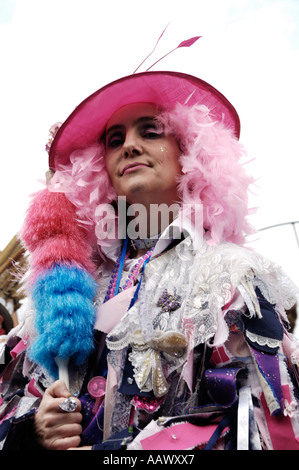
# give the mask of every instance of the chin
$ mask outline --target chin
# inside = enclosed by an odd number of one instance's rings
[[[157,189],[156,184],[154,188],[151,184],[150,186],[148,179],[147,181],[138,180],[140,181],[133,181],[129,184],[127,186],[122,192],[122,195],[126,197],[127,202],[131,203],[135,203],[139,202],[142,203],[142,199],[143,199],[145,195],[149,194],[153,194],[153,195],[157,192],[158,188]]]

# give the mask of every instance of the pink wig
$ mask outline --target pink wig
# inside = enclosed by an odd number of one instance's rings
[[[233,130],[228,128],[221,122],[214,120],[212,112],[205,105],[196,105],[190,106],[178,104],[171,111],[162,111],[158,118],[162,124],[166,133],[175,135],[179,142],[182,151],[181,160],[183,174],[178,181],[178,185],[182,204],[189,204],[194,203],[203,205],[203,227],[209,242],[217,244],[226,241],[236,243],[240,245],[244,244],[244,235],[253,231],[245,218],[249,215],[248,202],[248,189],[253,180],[244,169],[245,150],[235,136]],[[105,148],[101,142],[83,150],[74,151],[70,156],[71,166],[60,167],[54,174],[48,186],[49,191],[63,192],[76,208],[77,216],[81,223],[89,226],[91,236],[95,239],[95,233],[97,233],[97,243],[100,247],[104,244],[103,237],[98,236],[101,221],[97,220],[98,206],[116,201],[117,196],[111,184],[105,166]]]

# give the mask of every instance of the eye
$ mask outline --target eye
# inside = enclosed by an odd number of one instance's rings
[[[106,138],[106,148],[116,148],[121,145],[122,145],[124,141],[124,137],[122,133],[120,132],[115,132],[117,133],[113,133]]]
[[[155,123],[150,123],[143,125],[141,129],[140,134],[143,138],[150,139],[155,139],[159,138],[163,135],[163,131],[162,127]]]

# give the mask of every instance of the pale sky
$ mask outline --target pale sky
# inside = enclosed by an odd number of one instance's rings
[[[251,200],[260,210],[250,221],[258,228],[299,220],[297,197],[298,163],[299,55],[299,0],[153,0],[149,3],[138,0],[41,0],[0,0],[0,128],[1,182],[0,186],[1,206],[0,251],[4,248],[21,226],[31,193],[43,187],[41,181],[47,168],[47,155],[44,149],[50,126],[57,121],[63,121],[82,100],[108,82],[133,72],[152,49],[165,26],[170,23],[155,53],[140,71],[144,70],[183,40],[199,34],[203,37],[189,49],[179,49],[165,59],[152,70],[175,70],[193,74],[209,82],[223,93],[237,109],[241,120],[241,139],[254,162],[248,166],[258,180],[257,195]],[[258,233],[261,241],[255,243],[257,249],[281,265],[299,286],[299,251],[291,225]]]

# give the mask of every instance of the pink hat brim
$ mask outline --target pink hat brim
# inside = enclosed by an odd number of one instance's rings
[[[69,163],[69,156],[74,150],[86,147],[98,142],[104,131],[108,120],[119,108],[128,104],[140,102],[148,102],[167,108],[174,106],[177,102],[184,104],[188,99],[188,105],[203,104],[210,109],[216,120],[220,121],[234,132],[238,139],[240,134],[240,122],[238,114],[230,102],[217,90],[205,81],[193,76],[177,72],[153,71],[134,74],[112,82],[95,92],[78,105],[59,129],[52,143],[49,154],[49,168],[55,170],[60,164],[65,165]]]

